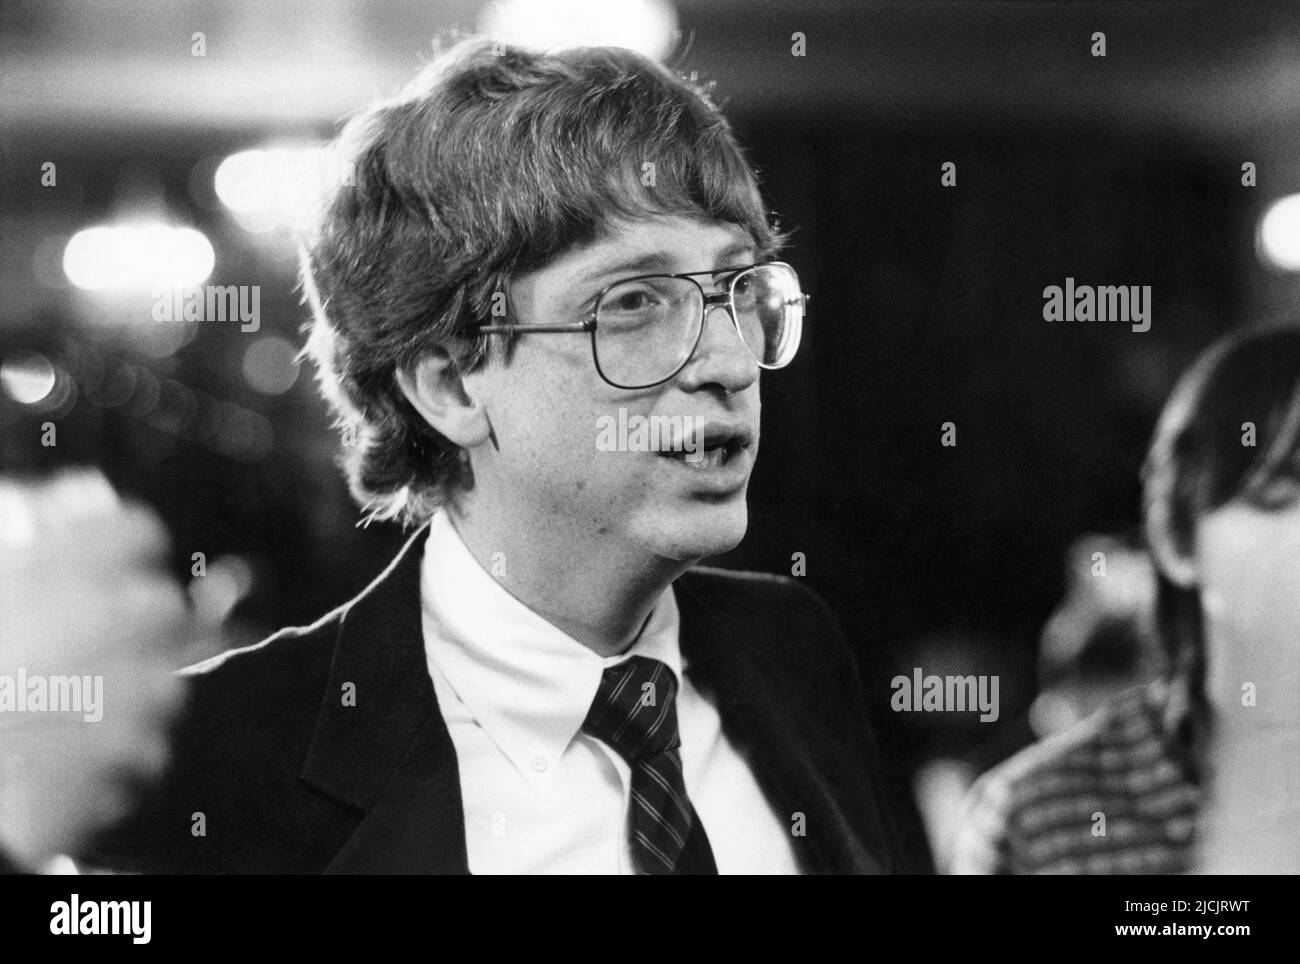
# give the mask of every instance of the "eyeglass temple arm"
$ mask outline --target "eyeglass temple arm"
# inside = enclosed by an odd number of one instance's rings
[[[557,325],[522,325],[500,324],[483,324],[475,326],[473,330],[476,334],[487,334],[536,333],[562,333],[585,332],[591,331],[595,325],[594,319],[588,319],[580,322]]]
[[[474,327],[473,331],[477,334],[547,333],[563,333],[588,332],[594,329],[596,323],[593,317],[580,322],[557,325],[522,325],[500,324],[481,324]],[[716,299],[715,303],[721,304],[726,302],[726,294],[706,296],[706,303],[712,299]],[[812,296],[806,293],[801,293],[802,304],[806,307]],[[795,303],[793,298],[789,303]]]

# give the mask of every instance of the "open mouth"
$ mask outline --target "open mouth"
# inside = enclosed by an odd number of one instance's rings
[[[733,461],[753,443],[753,433],[747,426],[738,423],[731,425],[711,422],[700,436],[692,436],[685,440],[680,450],[664,451],[661,455],[681,463],[688,468],[707,469],[722,467]]]

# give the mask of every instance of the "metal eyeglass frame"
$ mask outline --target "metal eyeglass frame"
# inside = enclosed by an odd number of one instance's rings
[[[618,279],[601,289],[596,298],[589,317],[579,322],[545,325],[522,325],[481,323],[473,327],[474,334],[537,334],[589,332],[594,365],[601,378],[613,387],[629,390],[651,388],[669,381],[678,375],[692,359],[702,339],[708,314],[712,307],[724,306],[741,341],[761,369],[774,370],[784,367],[788,362],[778,365],[767,364],[758,360],[746,342],[735,311],[734,296],[735,285],[749,271],[763,267],[778,267],[788,270],[798,286],[798,275],[790,264],[779,261],[768,261],[745,265],[678,274],[653,273]],[[690,280],[700,291],[702,298],[702,311],[694,343],[679,366],[666,377],[646,384],[626,385],[613,381],[601,368],[596,345],[597,316],[604,298],[610,290],[623,284],[651,278],[679,278]],[[725,292],[707,293],[695,276],[725,274],[733,271]],[[801,307],[805,312],[810,295],[800,291]],[[796,337],[801,337],[802,315]]]

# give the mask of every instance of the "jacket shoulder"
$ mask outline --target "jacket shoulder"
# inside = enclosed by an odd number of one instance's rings
[[[693,653],[711,654],[758,668],[773,686],[779,687],[796,705],[796,713],[809,718],[832,717],[830,730],[841,729],[840,713],[860,714],[866,710],[858,662],[837,620],[817,593],[792,577],[698,567],[685,574],[677,583],[684,653],[688,639]],[[865,715],[852,726],[866,728]]]
[[[788,576],[696,566],[685,573],[676,584],[680,600],[683,595],[716,626],[725,627],[728,635],[764,639],[762,652],[774,660],[784,663],[794,660],[802,664],[830,662],[838,667],[856,666],[838,621],[821,596],[800,580]],[[822,644],[811,649],[807,644],[810,639],[816,639]]]
[[[169,764],[161,780],[144,792],[129,815],[97,835],[82,855],[89,866],[121,872],[174,873],[312,869],[306,848],[294,839],[295,827],[283,825],[291,814],[322,816],[328,808],[306,797],[297,776],[324,693],[342,610],[307,626],[285,628],[255,645],[229,650],[181,671],[189,690],[185,708],[170,729]],[[200,814],[212,823],[212,835],[193,835],[191,822]]]
[[[296,678],[303,675],[304,666],[323,664],[326,672],[339,633],[350,614],[364,606],[383,605],[378,601],[382,593],[390,593],[402,584],[400,579],[414,575],[418,579],[419,540],[428,531],[422,528],[410,537],[401,550],[377,576],[356,596],[306,626],[285,627],[258,643],[225,651],[181,671],[200,690],[220,685],[228,680],[239,680],[244,686],[259,678],[280,681],[289,676]]]
[[[301,673],[304,659],[323,652],[327,656],[349,608],[345,604],[309,625],[283,628],[257,643],[229,649],[179,671],[179,675],[190,680],[191,685],[200,689],[229,680],[238,679],[245,683],[248,677],[273,677],[284,671]]]
[[[802,616],[816,614],[830,618],[830,611],[820,596],[803,582],[790,576],[703,566],[696,566],[684,573],[677,584],[706,604],[727,609],[743,609],[763,618],[790,612]]]

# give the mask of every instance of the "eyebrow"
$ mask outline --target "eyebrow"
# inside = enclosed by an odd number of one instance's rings
[[[620,260],[597,265],[579,277],[579,283],[586,283],[614,275],[632,275],[654,273],[671,273],[674,257],[671,253],[664,251],[654,251],[633,256]],[[756,248],[755,242],[738,239],[718,252],[713,268],[701,267],[701,271],[734,266],[742,255],[752,255]]]

